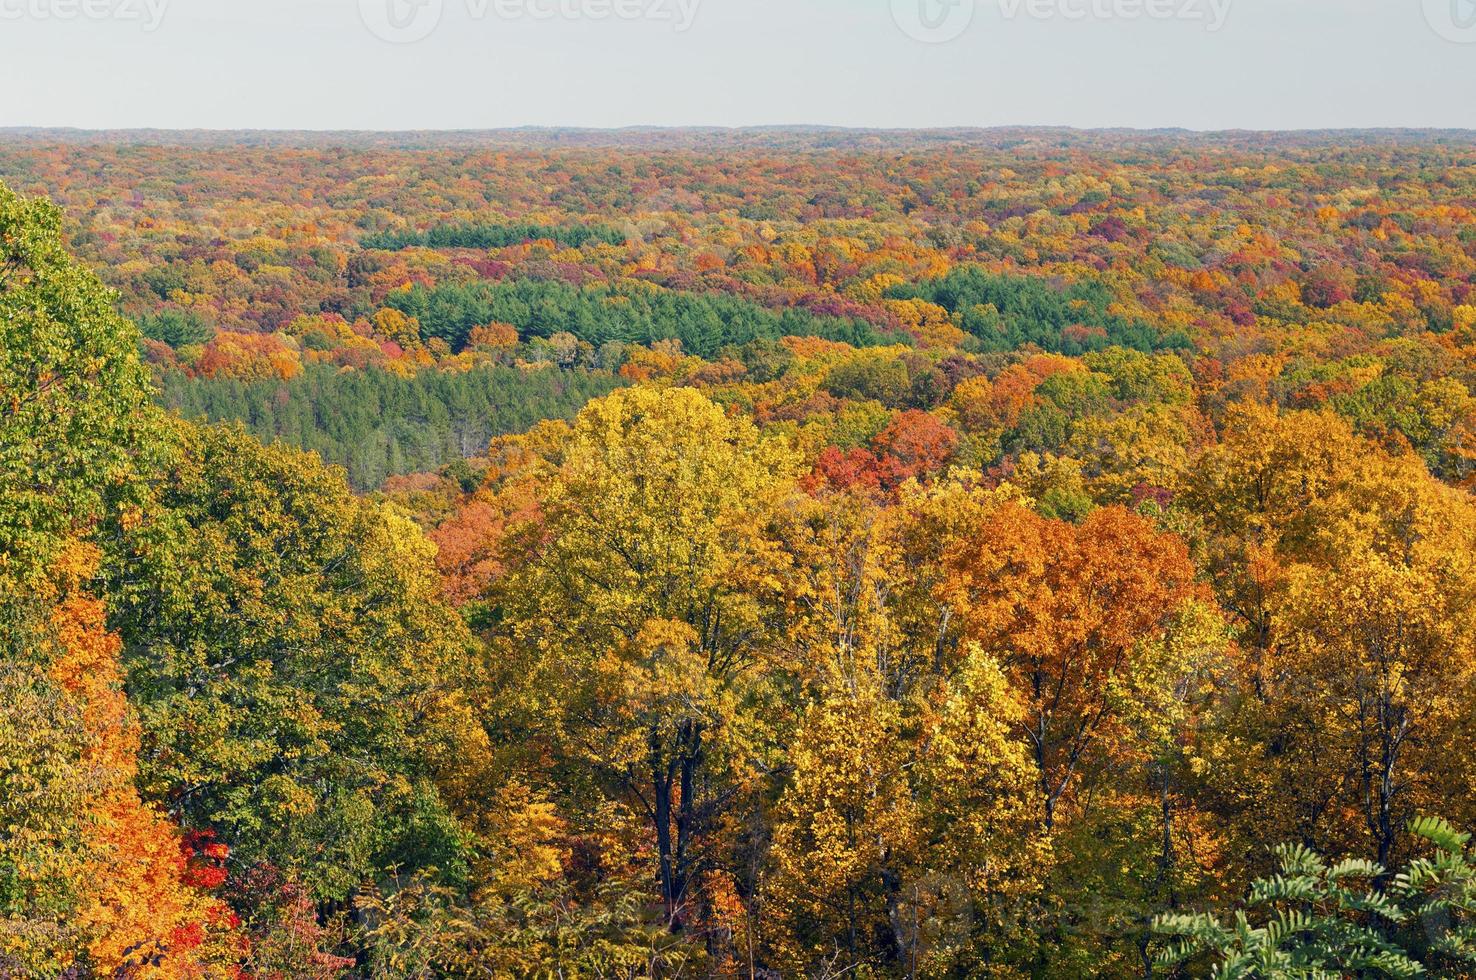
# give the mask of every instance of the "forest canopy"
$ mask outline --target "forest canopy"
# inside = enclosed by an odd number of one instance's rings
[[[549,144],[524,136],[430,140],[1,137],[0,256],[0,977],[52,978],[921,977],[1476,977],[1476,800],[1469,779],[1476,745],[1476,144],[1450,135],[796,134]]]

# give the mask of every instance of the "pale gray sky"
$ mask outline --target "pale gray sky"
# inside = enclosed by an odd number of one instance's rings
[[[0,126],[426,129],[531,125],[748,124],[808,123],[901,127],[1028,124],[1197,128],[1476,127],[1476,0],[0,0]],[[367,24],[404,43],[385,42]]]

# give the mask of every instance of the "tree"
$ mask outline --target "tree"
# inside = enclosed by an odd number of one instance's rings
[[[1442,540],[1420,542],[1406,565],[1354,544],[1333,571],[1301,567],[1290,573],[1286,596],[1284,640],[1276,664],[1282,696],[1300,703],[1307,715],[1322,724],[1318,748],[1340,760],[1356,791],[1346,794],[1361,812],[1376,862],[1389,863],[1400,829],[1417,810],[1437,803],[1452,774],[1444,760],[1453,751],[1466,758],[1466,706],[1476,680],[1476,574],[1469,561],[1475,539],[1469,526],[1448,525]]]
[[[119,641],[104,624],[102,604],[90,588],[99,564],[99,549],[87,540],[110,514],[128,514],[140,491],[147,430],[156,417],[147,408],[148,390],[136,355],[137,333],[113,311],[111,295],[61,248],[58,212],[45,202],[22,200],[0,185],[0,787],[0,972],[42,977],[73,971],[166,978],[224,976],[229,953],[220,946],[231,927],[210,898],[190,885],[182,841],[161,815],[141,802],[134,787],[139,739],[135,719],[120,689]]]
[[[0,557],[0,594],[34,587],[59,547],[76,533],[85,533],[104,511],[136,492],[149,423],[147,374],[137,358],[137,331],[114,312],[113,298],[89,271],[71,260],[61,244],[59,212],[46,201],[21,199],[0,184]]]
[[[1090,780],[1095,756],[1115,737],[1124,715],[1118,687],[1139,670],[1147,645],[1170,629],[1174,613],[1197,594],[1186,545],[1122,508],[1106,508],[1093,512],[1078,526],[1039,517],[1017,504],[1009,503],[986,519],[974,539],[960,543],[945,559],[952,575],[941,588],[963,623],[964,635],[999,660],[1027,707],[1022,730],[1037,765],[1039,804],[1046,829],[1054,827],[1059,805],[1078,781]]]
[[[780,621],[776,551],[762,534],[767,517],[792,481],[796,461],[781,446],[762,440],[750,422],[729,417],[696,391],[637,388],[592,403],[578,417],[540,502],[545,518],[523,542],[535,549],[533,558],[495,590],[506,632],[535,654],[561,714],[561,752],[600,773],[610,789],[645,816],[655,838],[659,890],[669,923],[677,927],[689,914],[689,888],[702,861],[697,849],[703,830],[741,787],[759,729],[749,711]]]
[[[176,455],[142,517],[115,530],[121,546],[107,569],[114,621],[125,643],[129,690],[143,719],[147,750],[139,785],[189,825],[216,827],[246,865],[264,862],[302,876],[318,900],[344,902],[362,882],[395,867],[436,867],[454,878],[464,866],[463,835],[441,791],[486,760],[486,738],[467,700],[478,675],[465,626],[439,599],[431,546],[408,518],[350,494],[341,477],[305,454],[260,445],[238,430],[176,423],[169,429]]]
[[[1225,607],[1235,615],[1248,656],[1239,684],[1246,695],[1229,701],[1217,742],[1225,815],[1251,837],[1269,825],[1310,845],[1353,850],[1365,841],[1369,857],[1389,863],[1402,825],[1412,814],[1451,802],[1441,788],[1472,751],[1463,708],[1476,681],[1476,569],[1469,558],[1476,543],[1476,513],[1466,495],[1435,483],[1415,456],[1384,453],[1353,434],[1345,422],[1329,414],[1238,410],[1221,446],[1206,453],[1186,483],[1184,505],[1203,522],[1200,547]]]
[[[33,593],[30,617],[10,610],[0,664],[0,779],[6,788],[0,804],[0,971],[52,976],[70,967],[101,976],[226,977],[232,953],[228,911],[191,883],[183,841],[160,813],[142,803],[134,786],[139,746],[138,727],[121,689],[120,641],[103,624],[103,605],[80,586],[97,572],[97,549],[77,543],[64,549],[48,571],[56,584]]]
[[[1005,964],[1016,958],[1034,924],[1024,925],[1029,910],[1037,908],[1055,858],[1049,837],[1041,832],[1033,789],[1038,780],[1037,768],[1017,733],[1025,720],[1023,703],[998,663],[977,647],[969,647],[957,669],[932,697],[934,710],[927,715],[913,777],[921,827],[921,857],[895,914],[906,940],[904,962],[912,976],[949,976],[976,963]]]
[[[1037,773],[1018,736],[1021,706],[996,665],[978,648],[961,649],[948,607],[933,596],[940,554],[972,533],[984,516],[1013,494],[951,481],[903,488],[899,506],[882,509],[862,495],[838,495],[791,508],[781,536],[792,562],[787,603],[798,611],[783,637],[795,680],[804,684],[787,756],[788,770],[773,819],[772,842],[758,891],[757,914],[769,961],[788,972],[855,969],[937,976],[981,958],[997,964],[1013,954],[1015,912],[1031,902],[1048,862],[1033,793]]]
[[[898,487],[909,479],[924,479],[939,473],[950,460],[958,440],[957,434],[929,413],[912,410],[899,414],[873,441],[873,447],[880,461],[879,468],[881,485],[890,490]]]
[[[176,350],[187,347],[207,344],[213,337],[215,332],[213,327],[197,313],[189,309],[165,308],[157,314],[141,319],[139,326],[141,334],[146,338],[164,343]]]
[[[875,675],[861,675],[850,684],[828,692],[806,712],[787,755],[794,772],[778,806],[768,882],[763,901],[775,927],[771,941],[784,972],[807,974],[824,965],[835,971],[863,971],[905,962],[908,948],[900,906],[904,877],[917,866],[920,828],[908,776],[910,747],[902,736],[899,706],[878,691]],[[840,954],[835,962],[825,963],[834,948]]]
[[[1466,846],[1471,838],[1439,818],[1419,818],[1408,826],[1411,834],[1433,848],[1434,856],[1416,858],[1392,878],[1383,866],[1365,859],[1347,859],[1331,864],[1303,845],[1280,845],[1276,850],[1280,873],[1252,884],[1246,910],[1236,912],[1228,925],[1211,914],[1166,914],[1155,919],[1154,931],[1169,941],[1156,958],[1165,968],[1177,968],[1189,961],[1209,961],[1215,977],[1282,978],[1350,975],[1392,978],[1432,975],[1465,976],[1476,966],[1476,931],[1469,918],[1476,909],[1476,873]]]

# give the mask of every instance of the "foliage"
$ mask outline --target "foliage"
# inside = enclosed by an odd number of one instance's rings
[[[301,875],[317,898],[343,901],[364,881],[394,866],[443,868],[452,876],[463,859],[461,832],[435,786],[444,765],[473,766],[484,739],[464,700],[473,665],[465,628],[438,603],[431,549],[407,518],[353,497],[340,478],[309,456],[263,447],[235,428],[201,429],[177,422],[170,431],[178,450],[143,518],[124,529],[107,578],[114,622],[125,643],[130,693],[143,719],[146,749],[139,781],[145,793],[191,825],[217,827],[246,863],[266,862]]]
[[[325,462],[345,468],[351,485],[362,492],[379,488],[389,477],[428,471],[482,452],[493,437],[524,431],[545,418],[571,418],[590,398],[604,395],[621,383],[612,374],[546,369],[530,371],[509,367],[483,367],[464,372],[424,371],[409,377],[376,369],[347,373],[315,364],[290,381],[189,378],[174,370],[162,376],[160,401],[183,417],[207,422],[240,421],[255,438],[267,443],[278,441],[317,453]]]
[[[1472,927],[1465,921],[1474,909],[1473,869],[1465,847],[1470,837],[1439,818],[1422,818],[1410,823],[1409,832],[1434,846],[1434,856],[1418,858],[1393,877],[1380,865],[1363,859],[1347,859],[1331,865],[1304,845],[1281,845],[1276,850],[1280,873],[1252,884],[1245,911],[1238,911],[1228,924],[1206,914],[1161,916],[1154,923],[1155,932],[1173,940],[1158,956],[1159,964],[1171,967],[1195,958],[1213,961],[1213,976],[1262,978],[1362,976],[1395,978],[1433,975],[1462,975],[1476,964],[1476,950],[1471,949]]]
[[[88,587],[100,561],[99,549],[85,540],[103,519],[136,501],[142,461],[141,430],[150,416],[133,330],[112,311],[110,298],[90,273],[73,263],[60,246],[57,212],[42,202],[24,201],[0,185],[0,523],[0,856],[0,972],[46,977],[64,972],[161,977],[227,976],[221,910],[191,879],[184,844],[163,816],[141,802],[134,786],[140,732],[121,688],[120,642],[104,623],[103,605]]]
[[[817,316],[801,309],[788,309],[777,313],[738,298],[717,294],[696,294],[635,287],[618,290],[597,286],[582,289],[558,282],[521,279],[506,283],[439,286],[431,291],[419,286],[388,296],[387,304],[420,322],[424,336],[442,339],[455,351],[464,348],[474,325],[498,322],[513,324],[524,337],[547,337],[566,331],[581,341],[598,346],[611,342],[649,344],[665,340],[680,340],[683,349],[701,357],[712,357],[721,347],[786,336],[817,336],[860,344],[881,342],[881,331],[865,321]]]
[[[59,212],[45,201],[22,199],[0,184],[0,592],[33,587],[61,543],[128,494],[141,438],[138,422],[147,403],[146,377],[135,352],[136,330],[113,311],[112,298],[91,273],[70,259],[61,245]]]
[[[505,247],[529,241],[547,240],[565,246],[579,248],[593,241],[616,245],[625,243],[626,235],[619,229],[601,225],[554,226],[531,224],[500,223],[496,224],[439,225],[424,232],[385,232],[367,236],[360,243],[367,249],[398,250],[411,247],[488,249]]]
[[[788,131],[643,134],[0,136],[0,173],[54,194],[65,210],[0,196],[0,974],[212,976],[1157,976],[1155,921],[1179,934],[1169,975],[1196,975],[1243,955],[1333,972],[1470,974],[1465,844],[1476,761],[1476,516],[1469,497],[1476,456],[1476,155],[1461,134],[824,133]],[[65,257],[61,231],[96,276]],[[1271,840],[1298,842],[1271,866]]]
[[[893,299],[923,299],[959,316],[959,326],[978,339],[984,349],[1006,351],[1033,344],[1049,351],[1074,355],[1115,345],[1146,350],[1185,346],[1187,337],[1161,337],[1146,323],[1132,322],[1112,312],[1113,294],[1103,283],[1085,279],[1059,290],[1037,278],[990,274],[977,267],[963,267],[936,281],[890,287],[886,295]]]

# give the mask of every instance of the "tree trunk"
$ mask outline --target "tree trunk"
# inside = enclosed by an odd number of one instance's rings
[[[684,903],[693,868],[692,846],[697,832],[695,777],[703,760],[702,744],[703,732],[699,724],[687,722],[681,726],[680,749],[680,798],[676,824],[677,833],[672,896],[674,906],[679,912]]]
[[[653,796],[652,815],[655,826],[659,863],[659,880],[665,914],[669,926],[674,926],[676,909],[676,879],[671,829],[671,807],[672,773],[662,757],[660,733],[653,727],[649,736]]]
[[[701,725],[685,721],[679,727],[677,740],[669,759],[663,754],[660,731],[653,726],[649,736],[653,802],[652,809],[660,868],[659,873],[661,894],[668,925],[674,931],[679,931],[693,863],[692,847],[697,830],[696,797],[696,777],[703,759]],[[673,814],[673,789],[680,795]]]

